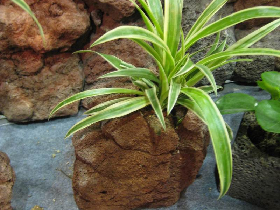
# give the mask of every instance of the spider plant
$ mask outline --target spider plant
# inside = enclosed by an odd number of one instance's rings
[[[244,55],[267,55],[280,57],[280,51],[266,48],[248,48],[252,45],[280,25],[280,19],[275,20],[240,40],[228,48],[225,41],[220,39],[220,32],[240,22],[255,18],[280,17],[280,8],[264,6],[252,8],[237,12],[209,24],[208,22],[228,0],[213,0],[197,20],[188,33],[184,36],[181,24],[182,18],[183,0],[164,0],[164,8],[160,0],[138,0],[143,9],[138,6],[134,1],[130,0],[136,7],[146,25],[146,29],[134,26],[121,26],[106,33],[94,42],[90,47],[121,38],[130,39],[142,47],[147,53],[151,55],[157,64],[158,70],[158,75],[148,69],[136,67],[119,59],[114,56],[87,50],[78,51],[78,53],[97,53],[112,65],[117,70],[104,75],[100,78],[119,77],[130,77],[133,83],[137,86],[138,90],[119,88],[105,88],[88,90],[69,97],[57,105],[51,112],[50,117],[59,109],[73,102],[89,97],[111,94],[129,94],[129,96],[99,104],[86,112],[87,117],[72,127],[67,133],[66,137],[94,123],[104,120],[123,116],[141,109],[147,106],[151,106],[163,128],[166,129],[163,112],[166,110],[169,115],[175,105],[181,105],[193,111],[208,127],[214,149],[220,180],[220,197],[224,196],[230,186],[232,175],[232,158],[230,140],[230,133],[217,106],[212,100],[208,93],[212,92],[217,93],[218,88],[212,73],[217,68],[230,62],[237,62],[245,60],[231,58]],[[189,53],[189,48],[199,40],[217,33],[217,38],[203,59],[195,63],[191,60],[193,55]],[[202,87],[194,87],[204,76],[208,79],[211,85]]]

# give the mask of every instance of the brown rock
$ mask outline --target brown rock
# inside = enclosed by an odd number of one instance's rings
[[[14,184],[15,180],[15,174],[11,166],[10,165],[10,161],[8,157],[5,153],[1,152],[0,153],[0,209],[3,210],[12,210],[11,204],[12,194],[12,188]]]
[[[63,49],[64,51],[70,48],[73,43],[90,28],[89,14],[84,8],[84,4],[80,1],[65,0],[33,1],[27,1],[33,11],[41,24],[43,28],[46,39],[46,48],[43,47],[41,37],[38,28],[30,16],[20,8],[9,1],[5,0],[0,2],[0,51],[8,50],[10,48],[31,48],[35,51],[49,51],[57,49]]]
[[[155,115],[148,111],[136,112],[125,117],[112,120],[108,122],[96,124],[75,134],[73,138],[73,144],[75,148],[76,158],[74,167],[73,186],[74,194],[77,205],[82,210],[125,210],[143,207],[149,207],[153,208],[172,205],[179,199],[181,191],[187,187],[193,182],[206,154],[206,148],[209,141],[209,137],[206,126],[192,113],[188,112],[182,123],[175,130],[173,121],[170,117],[166,119],[167,128],[166,133],[162,130],[157,120]]]
[[[235,11],[239,11],[245,9],[257,6],[275,6],[280,7],[280,0],[237,0],[237,1],[234,6],[235,10]],[[254,19],[246,21],[237,25],[236,28],[244,30],[245,29],[250,29],[254,27],[265,25],[265,24],[270,22],[274,19],[268,18],[263,18],[259,19]]]
[[[79,65],[79,57],[76,55],[72,55],[67,53],[50,56],[39,55],[31,51],[24,51],[26,52],[17,53],[12,55],[2,56],[0,71],[0,111],[6,116],[8,120],[19,122],[48,119],[48,116],[51,110],[63,99],[81,91],[83,86],[83,72]],[[78,103],[74,103],[59,111],[55,116],[63,116],[76,114],[78,110]]]
[[[101,10],[113,19],[117,21],[120,21],[122,18],[131,16],[134,12],[135,8],[133,4],[128,0],[117,0],[119,1],[113,0],[84,0],[84,1],[88,6],[90,11],[95,10]]]

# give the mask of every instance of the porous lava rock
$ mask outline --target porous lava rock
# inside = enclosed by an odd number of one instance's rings
[[[254,60],[251,62],[238,62],[234,71],[233,75],[232,80],[241,82],[254,84],[259,80],[261,80],[261,75],[263,72],[274,71],[280,71],[280,70],[277,66],[277,58],[270,56],[243,56],[243,58],[248,58]],[[252,46],[252,48],[272,48],[278,50],[280,50],[280,38],[279,34],[280,32],[280,28],[278,27],[273,31]],[[259,28],[255,28],[248,30],[244,30],[236,29],[235,32],[237,40],[239,40],[247,35],[252,32],[258,29]]]
[[[119,1],[113,0],[84,0],[84,1],[89,8],[89,11],[94,11],[98,10],[103,12],[101,13],[105,13],[106,16],[109,16],[116,21],[119,21],[124,18],[129,17],[133,14],[135,10],[135,6],[128,0],[117,0]]]
[[[29,14],[24,11],[9,0],[4,0],[0,2],[0,51],[7,51],[14,48],[30,48],[37,52],[43,52],[60,49],[60,50],[65,51],[69,49],[76,41],[80,37],[90,28],[90,19],[83,2],[79,0],[43,0],[39,1],[31,0],[26,1],[34,12],[43,28],[46,40],[46,44],[44,48],[41,37],[37,26]]]
[[[14,171],[10,165],[10,160],[8,156],[4,153],[0,151],[0,209],[3,210],[12,210],[11,204],[12,194],[12,190],[15,180],[15,175]]]
[[[83,87],[83,73],[82,69],[79,65],[79,56],[68,53],[46,56],[48,55],[38,54],[31,50],[7,55],[1,54],[0,59],[1,64],[0,71],[0,111],[6,116],[9,121],[22,122],[47,119],[51,110],[62,100],[72,95],[81,91]],[[78,103],[74,103],[60,110],[55,116],[62,116],[76,114],[78,111]]]
[[[264,209],[276,210],[280,209],[279,197],[280,193],[280,134],[270,133],[266,132],[259,126],[253,113],[246,113],[240,126],[236,139],[233,144],[233,176],[231,186],[228,193],[232,197],[244,200],[251,203],[266,208]]]
[[[234,3],[234,8],[236,12],[242,10],[250,8],[257,6],[275,6],[280,7],[280,0],[237,0],[235,4]],[[257,18],[259,19],[254,19],[243,22],[237,25],[236,28],[245,30],[246,29],[251,29],[254,27],[259,27],[266,24],[270,22],[274,19],[270,18]]]
[[[195,179],[197,173],[202,164],[206,154],[206,149],[209,142],[209,136],[207,128],[192,112],[183,113],[174,115],[180,118],[183,116],[183,121],[175,127],[176,117],[165,117],[167,128],[164,133],[155,115],[150,110],[142,110],[121,118],[114,119],[106,122],[95,124],[75,134],[72,140],[75,148],[76,159],[74,164],[73,183],[74,196],[79,209],[84,210],[125,210],[148,207],[153,208],[172,205],[179,199],[181,191],[190,185]]]

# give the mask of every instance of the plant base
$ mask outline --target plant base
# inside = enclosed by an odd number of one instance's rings
[[[181,123],[175,129],[174,120],[183,112],[177,110],[177,116],[175,117],[166,117],[167,128],[166,133],[162,131],[155,115],[149,111],[136,112],[125,117],[94,125],[84,130],[77,133],[73,138],[73,144],[75,148],[76,158],[74,166],[73,187],[75,200],[78,206],[81,210],[124,210],[148,207],[153,208],[171,205],[178,201],[181,192],[193,182],[202,164],[206,154],[206,149],[209,143],[209,137],[207,128],[192,112],[188,112]]]

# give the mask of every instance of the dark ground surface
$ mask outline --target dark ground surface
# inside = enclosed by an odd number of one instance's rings
[[[16,175],[16,180],[13,192],[13,196],[12,205],[15,210],[31,210],[36,204],[46,210],[77,210],[73,195],[71,184],[72,169],[74,158],[74,150],[70,139],[64,139],[64,136],[70,127],[83,118],[82,111],[76,116],[52,120],[48,122],[41,122],[26,124],[15,124],[8,122],[4,119],[0,119],[0,151],[7,153],[11,160],[11,164],[15,171]],[[165,208],[160,208],[160,210],[260,210],[262,209],[251,204],[226,196],[219,200],[217,200],[219,193],[216,188],[215,175],[215,158],[211,144],[208,149],[207,156],[199,173],[199,177],[182,195],[181,199],[175,205]],[[249,93],[255,96],[259,99],[268,98],[268,95],[256,87],[237,85],[233,83],[226,85],[224,90],[219,95],[232,92],[240,92]],[[235,135],[237,131],[243,115],[244,114],[226,115],[225,120],[232,128]]]

